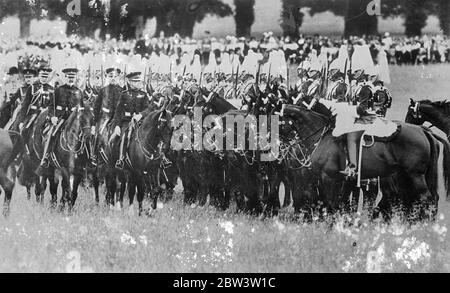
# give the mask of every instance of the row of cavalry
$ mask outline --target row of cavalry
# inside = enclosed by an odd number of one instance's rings
[[[3,214],[8,215],[15,182],[26,187],[29,200],[33,186],[37,202],[43,202],[48,184],[52,207],[71,212],[76,205],[79,185],[88,179],[95,195],[96,204],[100,202],[100,186],[104,185],[106,205],[122,206],[127,191],[131,208],[136,195],[139,214],[155,210],[158,200],[170,200],[179,178],[183,186],[184,204],[189,205],[196,204],[203,206],[208,202],[222,211],[234,204],[238,211],[259,215],[277,215],[281,208],[292,205],[296,214],[306,221],[311,221],[314,215],[334,214],[338,212],[355,212],[358,205],[364,205],[374,216],[381,215],[388,220],[394,210],[400,210],[409,220],[435,220],[438,207],[439,195],[447,197],[450,174],[450,150],[448,141],[421,124],[429,122],[450,136],[450,103],[411,100],[405,122],[397,122],[398,130],[394,136],[384,140],[371,137],[362,148],[361,181],[348,180],[339,172],[345,168],[347,157],[344,138],[333,137],[332,133],[335,123],[335,115],[319,100],[311,109],[306,107],[296,90],[283,88],[276,81],[267,83],[263,88],[257,81],[240,94],[246,110],[238,109],[223,96],[220,86],[207,89],[193,80],[177,86],[167,83],[145,91],[150,103],[139,121],[132,121],[124,131],[127,137],[124,144],[114,131],[110,116],[95,112],[94,100],[86,96],[84,106],[74,109],[55,138],[47,169],[39,170],[43,155],[46,137],[53,134],[48,131],[48,109],[42,109],[25,137],[21,131],[1,129],[0,134],[0,182],[5,194]],[[178,130],[173,121],[179,115],[193,117],[195,109],[201,109],[202,116],[214,115],[224,121],[229,117],[252,115],[256,118],[278,116],[279,122],[278,156],[272,162],[260,159],[267,150],[223,149],[218,150],[173,149],[173,133]],[[252,135],[260,136],[260,129],[251,131],[246,123],[245,128],[247,146]],[[83,93],[96,96],[103,89],[87,86]],[[203,135],[215,126],[191,124],[192,128],[198,127]],[[116,163],[119,158],[120,148],[124,150],[124,163],[119,169]],[[284,202],[280,203],[280,184],[284,186]],[[61,180],[62,194],[57,205],[59,180]],[[144,198],[149,199],[150,209],[143,208]],[[190,139],[194,140],[194,131],[189,131]],[[8,112],[4,107],[0,116]]]

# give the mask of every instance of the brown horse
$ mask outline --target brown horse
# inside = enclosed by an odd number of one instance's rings
[[[362,179],[367,179],[381,177],[387,177],[396,172],[400,172],[407,175],[419,199],[419,219],[429,218],[433,220],[437,212],[439,195],[438,190],[444,184],[447,200],[449,196],[448,184],[450,177],[449,163],[450,149],[449,143],[441,139],[425,128],[407,124],[401,124],[401,129],[396,137],[388,142],[375,142],[371,148],[364,148],[362,155]],[[346,158],[345,153],[339,141],[331,133],[332,117],[324,115],[295,106],[283,106],[281,115],[286,125],[293,126],[288,131],[295,130],[311,161],[311,169],[320,179],[319,191],[331,211],[335,211],[341,202],[337,192],[344,179],[339,171],[343,169],[343,164]],[[282,126],[280,132],[287,136],[287,128]],[[444,178],[438,178],[439,170],[443,170]],[[443,151],[444,157],[440,165],[440,151]]]
[[[9,167],[11,166],[14,160],[23,148],[23,142],[19,133],[13,131],[9,131],[0,129],[0,185],[3,189],[5,194],[3,212],[4,217],[9,216],[11,198],[14,187],[14,181],[8,178],[7,172]]]

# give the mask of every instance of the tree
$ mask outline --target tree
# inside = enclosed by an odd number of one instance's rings
[[[439,13],[440,25],[442,30],[445,35],[450,36],[450,1],[448,0],[439,0],[439,9],[438,7]]]
[[[35,0],[37,1],[32,2],[24,0],[2,0],[0,3],[0,20],[4,17],[11,16],[18,16],[20,23],[20,37],[25,38],[29,36],[30,32],[30,26],[32,18],[40,18],[42,13],[41,5],[42,5],[41,1]]]
[[[238,37],[251,37],[251,27],[253,24],[255,19],[254,8],[255,0],[233,0],[236,8],[235,13],[236,35]]]
[[[345,23],[345,36],[350,36],[373,35],[378,33],[378,20],[376,15],[369,15],[367,12],[367,8],[372,0],[347,0]]]
[[[283,31],[283,36],[288,36],[294,39],[299,38],[299,29],[302,25],[304,14],[300,11],[301,7],[299,6],[299,2],[301,5],[301,1],[295,0],[282,0],[281,26]]]

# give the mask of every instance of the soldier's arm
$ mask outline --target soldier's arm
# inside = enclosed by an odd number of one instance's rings
[[[141,113],[144,117],[144,114],[149,107],[150,105],[150,101],[147,95],[146,97],[141,99],[142,101]]]
[[[49,117],[53,117],[56,116],[55,107],[56,109],[56,102],[59,97],[60,93],[60,89],[59,88],[55,88],[54,93],[55,94],[51,95],[50,96],[48,107],[49,110],[48,115]]]
[[[23,121],[29,109],[30,103],[31,105],[32,95],[33,95],[32,92],[34,88],[34,86],[33,85],[28,88],[22,105],[21,109],[17,118],[18,121]]]
[[[118,126],[120,127],[122,117],[124,113],[124,108],[125,92],[122,92],[120,95],[118,104],[116,110],[114,114],[113,121],[114,126]]]
[[[102,110],[101,107],[102,107],[103,95],[103,90],[102,88],[99,92],[99,93],[94,102],[94,110],[93,108],[94,116],[94,121],[97,122],[98,122],[99,118],[100,118],[100,114]]]
[[[361,116],[362,115],[366,114],[366,113],[369,108],[369,104],[371,97],[372,99],[372,94],[371,90],[367,87],[363,87],[360,92],[360,97],[359,99],[360,103],[357,108],[357,114]]]

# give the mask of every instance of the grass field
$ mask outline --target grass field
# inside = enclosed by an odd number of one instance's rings
[[[279,218],[262,220],[236,213],[231,209],[226,212],[220,212],[211,207],[187,207],[182,204],[180,187],[174,200],[159,207],[150,217],[129,215],[127,208],[120,212],[95,206],[93,196],[89,190],[80,190],[80,195],[73,215],[67,216],[49,210],[48,194],[43,207],[26,200],[24,187],[17,186],[11,205],[11,214],[8,219],[0,218],[0,272],[214,272],[450,272],[450,250],[447,231],[450,221],[450,206],[441,198],[438,222],[407,226],[398,219],[389,225],[378,222],[369,222],[364,215],[358,220],[361,225],[348,227],[342,223],[347,216],[342,216],[332,228],[325,222],[306,224],[287,220],[290,210],[283,211]],[[404,120],[410,97],[419,98],[444,99],[450,91],[450,65],[423,67],[391,67],[393,83],[390,87],[394,96],[394,104],[388,116],[393,119]]]

